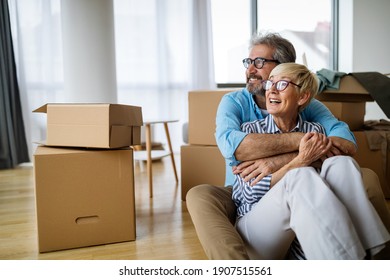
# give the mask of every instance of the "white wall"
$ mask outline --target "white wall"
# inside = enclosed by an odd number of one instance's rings
[[[66,102],[96,102],[117,103],[117,95],[115,49],[113,0],[61,0],[62,22],[62,34],[63,50],[64,70],[65,96]]]
[[[390,0],[340,0],[340,7],[339,52],[339,71],[350,73],[351,72],[369,72],[373,71],[385,74],[390,73],[390,18],[389,14],[390,10]],[[365,120],[376,119],[388,119],[378,105],[374,102],[368,102],[366,108]]]

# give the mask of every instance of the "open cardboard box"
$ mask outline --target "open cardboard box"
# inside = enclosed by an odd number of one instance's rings
[[[114,150],[102,150],[62,148],[39,146],[34,155],[34,166],[39,252],[44,252],[118,242],[135,240],[136,234],[133,162],[133,150],[130,148]]]
[[[333,102],[323,101],[322,103],[328,108],[337,119],[344,122],[348,124],[350,130],[356,130],[361,129],[364,124],[364,119],[366,106],[366,102]]]
[[[330,101],[353,102],[361,102],[374,101],[374,100],[369,93],[353,76],[349,75],[344,75],[340,80],[340,84],[338,89],[328,89],[328,88],[321,92],[316,95],[316,98],[321,101]]]
[[[33,112],[47,113],[47,137],[45,145],[52,146],[80,147],[99,148],[115,148],[126,147],[134,145],[139,145],[141,141],[141,127],[143,123],[141,107],[127,105],[113,104],[85,104],[81,103],[67,104],[53,103],[42,106]]]
[[[370,102],[375,101],[384,112],[389,119],[390,117],[390,78],[378,72],[355,72],[341,77],[339,87],[338,89],[326,89],[316,95],[316,98],[321,101],[340,102]]]
[[[353,131],[357,142],[358,148],[356,155],[354,155],[355,160],[359,163],[360,167],[369,168],[372,170],[378,175],[384,195],[387,199],[390,199],[390,151],[387,147],[387,152],[380,150],[374,150],[370,149],[369,142],[366,135],[366,131]]]

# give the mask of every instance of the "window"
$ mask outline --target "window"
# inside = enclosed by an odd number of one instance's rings
[[[314,5],[312,0],[297,0],[293,1],[287,0],[270,1],[264,0],[258,0],[257,11],[257,18],[258,30],[261,32],[269,30],[280,33],[284,37],[291,41],[295,45],[297,56],[297,62],[305,64],[314,72],[323,68],[331,68],[332,32],[332,27],[331,0],[317,0]]]
[[[337,23],[334,19],[335,7],[334,0],[317,0],[314,6],[312,0],[279,0],[275,1],[265,0],[248,0],[244,1],[230,0],[212,0],[214,53],[216,80],[217,84],[229,84],[244,83],[244,70],[241,61],[248,53],[248,43],[253,30],[252,26],[256,26],[258,32],[277,32],[292,42],[296,49],[298,63],[306,64],[313,72],[323,68],[334,69],[337,51],[334,47],[336,38],[334,30]]]
[[[251,0],[211,0],[212,17],[213,39],[213,48],[215,68],[215,76],[217,84],[226,83],[243,83],[245,80],[245,72],[243,71],[242,60],[248,53],[248,45],[251,34],[251,19],[250,15],[251,11]]]

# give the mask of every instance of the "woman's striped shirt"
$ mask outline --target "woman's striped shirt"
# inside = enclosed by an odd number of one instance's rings
[[[253,186],[249,186],[253,179],[246,183],[239,174],[235,176],[235,181],[233,187],[232,197],[237,207],[237,217],[239,218],[243,216],[252,209],[253,206],[269,191],[271,182],[272,174],[265,177]],[[266,117],[265,119],[243,123],[241,127],[242,131],[249,133],[278,134],[283,133],[277,126],[271,114]],[[289,132],[316,132],[325,134],[324,128],[318,123],[314,123],[303,121],[300,115],[298,115],[298,122],[295,128]],[[291,248],[291,254],[299,259],[304,259],[304,255],[296,239]]]

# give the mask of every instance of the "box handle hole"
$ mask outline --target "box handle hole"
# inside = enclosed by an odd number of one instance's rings
[[[76,218],[75,222],[77,223],[75,224],[84,224],[95,223],[99,221],[99,216],[95,215],[91,216],[87,216],[81,217]]]

